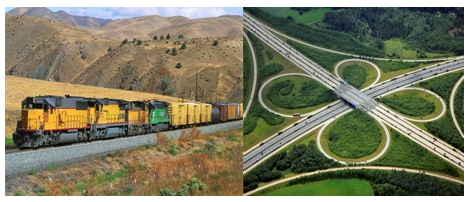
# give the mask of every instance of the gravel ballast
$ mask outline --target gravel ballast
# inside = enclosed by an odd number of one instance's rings
[[[153,134],[142,135],[133,137],[112,139],[108,140],[99,140],[88,143],[83,143],[36,150],[31,150],[23,152],[9,154],[5,155],[5,176],[22,174],[26,173],[32,169],[39,170],[43,169],[52,164],[60,165],[64,163],[74,162],[85,157],[100,155],[126,149],[133,149],[146,144],[155,144],[156,136],[153,132]],[[210,134],[219,131],[228,131],[242,129],[243,125],[243,120],[201,127],[198,127],[202,134]],[[169,131],[163,132],[170,138],[179,138],[181,130],[174,131]]]

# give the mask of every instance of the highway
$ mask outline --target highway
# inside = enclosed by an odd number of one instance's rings
[[[353,104],[367,112],[372,114],[386,124],[405,135],[420,145],[458,167],[464,170],[464,153],[441,141],[435,141],[434,136],[420,129],[413,124],[395,115],[395,113],[381,105],[373,99],[381,95],[427,79],[463,68],[464,62],[463,58],[457,61],[448,62],[406,74],[403,76],[386,81],[362,92],[343,82],[339,79],[282,42],[266,30],[262,24],[253,20],[251,17],[244,13],[244,26],[260,39],[273,48],[284,55],[289,60],[328,88],[333,89],[342,98],[348,102]],[[260,146],[252,150],[244,156],[244,173],[248,171],[250,167],[261,162],[261,159],[272,156],[273,152],[289,141],[316,127],[321,125],[327,120],[343,115],[346,110],[352,107],[342,102],[315,114],[312,119],[301,122],[273,138],[269,139]]]

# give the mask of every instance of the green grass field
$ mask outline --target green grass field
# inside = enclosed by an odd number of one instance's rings
[[[332,180],[326,180],[315,182],[295,185],[282,188],[271,191],[264,193],[258,195],[262,196],[373,196],[373,190],[371,186],[368,181],[361,180],[357,179],[334,179]]]
[[[301,76],[286,76],[274,80],[268,84],[266,86],[263,90],[261,95],[264,102],[269,108],[279,113],[288,114],[290,115],[294,113],[300,113],[302,114],[311,112],[325,106],[332,102],[328,102],[324,103],[314,106],[304,108],[296,109],[288,109],[282,108],[272,103],[270,99],[267,96],[267,95],[271,88],[274,84],[288,80],[288,79],[294,81],[295,85],[291,93],[295,93],[298,94],[299,89],[300,91],[301,82],[308,81],[309,81],[313,79],[307,77]]]
[[[443,108],[441,102],[438,98],[433,95],[426,92],[421,91],[417,90],[403,90],[405,91],[401,91],[384,96],[384,98],[391,98],[394,96],[398,97],[403,96],[408,96],[418,98],[422,98],[430,102],[434,103],[435,107],[435,110],[431,113],[423,116],[417,117],[405,115],[401,114],[403,113],[398,112],[398,108],[394,108],[394,109],[399,115],[409,117],[414,119],[418,119],[422,120],[429,119],[436,117],[442,112]],[[386,105],[388,107],[393,109],[393,108]],[[381,103],[385,105],[385,104],[381,102]]]
[[[361,89],[365,88],[370,85],[376,80],[378,75],[377,70],[368,63],[359,61],[350,61],[348,62],[342,63],[338,68],[338,70],[337,70],[340,77],[340,78],[344,79],[343,72],[344,69],[349,66],[353,65],[357,65],[362,67],[367,70],[366,71],[367,75],[366,80],[361,86],[359,89]]]
[[[282,124],[271,126],[265,122],[266,121],[262,118],[258,118],[257,121],[257,126],[254,131],[253,131],[247,135],[243,135],[243,147],[244,151],[261,142],[272,135],[275,135],[280,131],[287,126],[292,124],[298,120],[297,118],[285,118],[285,120]]]
[[[305,24],[307,24],[315,22],[323,19],[326,12],[332,11],[332,9],[330,8],[317,8],[319,9],[315,9],[308,12],[306,12],[301,15],[299,15],[299,11],[294,10],[290,9],[286,10],[282,16],[282,17],[287,18],[288,15],[292,17],[295,21]]]
[[[417,58],[417,52],[416,50],[408,49],[406,48],[406,44],[398,39],[392,39],[384,41],[385,45],[385,54],[387,55],[391,55],[394,53],[400,56],[400,59],[419,59],[421,58]],[[430,53],[426,53],[426,54],[429,59],[434,58],[448,57],[452,57],[455,55],[451,54],[442,54]]]

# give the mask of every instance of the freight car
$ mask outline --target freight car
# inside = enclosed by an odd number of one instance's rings
[[[22,110],[17,112],[17,121],[16,130],[13,136],[14,143],[20,148],[34,148],[69,143],[90,141],[94,140],[137,135],[188,127],[242,119],[242,104],[230,103],[219,103],[211,104],[195,102],[170,102],[148,101],[134,101],[130,102],[123,100],[103,98],[96,98],[74,97],[67,95],[65,97],[46,95],[47,96],[27,97],[22,103]]]

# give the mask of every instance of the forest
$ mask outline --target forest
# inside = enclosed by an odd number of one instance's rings
[[[324,103],[333,101],[337,99],[336,95],[332,90],[325,87],[318,82],[313,80],[302,82],[298,88],[300,88],[299,92],[293,93],[291,95],[291,92],[297,83],[288,79],[288,80],[276,83],[272,86],[267,94],[267,96],[271,102],[278,106],[282,108],[289,109],[296,109],[314,106]]]
[[[402,114],[415,117],[420,117],[433,113],[435,110],[435,104],[429,101],[419,97],[403,96],[398,96],[394,97],[390,97],[376,98],[376,101],[384,104]]]
[[[344,79],[348,79],[349,84],[353,86],[358,89],[360,88],[362,84],[366,81],[367,75],[367,70],[362,67],[358,65],[352,65],[345,67],[343,71],[343,75]]]
[[[307,146],[304,144],[295,145],[289,153],[283,152],[275,155],[259,166],[255,168],[244,176],[244,193],[245,193],[258,187],[258,183],[272,181],[283,177],[282,173],[280,172],[289,169],[294,173],[312,172],[312,171],[325,169],[342,166],[342,165],[332,160],[325,157],[315,146],[315,141],[311,140]]]
[[[308,26],[290,19],[274,16],[257,8],[248,8],[244,7],[244,10],[251,14],[265,23],[271,26],[277,30],[288,35],[318,46],[334,50],[375,57],[382,57],[385,55],[384,51],[375,47],[365,45],[358,39],[350,34],[334,30]]]
[[[313,182],[328,179],[342,179],[355,178],[369,181],[373,189],[375,196],[464,196],[464,185],[452,182],[427,175],[424,172],[420,173],[411,173],[404,171],[395,171],[397,170],[390,171],[362,169],[356,170],[344,169],[346,170],[342,170],[331,172],[323,172],[313,175],[305,176],[289,181],[289,185],[296,185],[294,184]]]
[[[403,40],[408,44],[410,49],[419,50],[435,53],[453,53],[457,55],[464,55],[464,8],[383,8],[348,8],[339,12],[329,12],[325,13],[322,27],[347,33],[363,41],[386,40],[394,38],[398,38]]]

